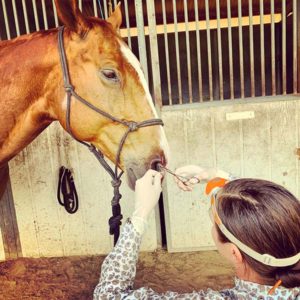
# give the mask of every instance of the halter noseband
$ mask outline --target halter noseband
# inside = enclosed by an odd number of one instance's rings
[[[97,159],[112,178],[112,185],[114,189],[114,195],[111,202],[113,215],[109,220],[110,234],[114,234],[114,245],[117,241],[119,236],[119,228],[121,224],[122,215],[121,214],[121,208],[119,202],[122,196],[119,191],[121,183],[120,179],[123,173],[123,170],[118,175],[118,166],[120,162],[120,156],[126,139],[129,133],[136,131],[140,128],[157,125],[163,125],[163,121],[160,119],[150,119],[142,122],[128,121],[121,120],[98,108],[77,94],[71,83],[65,51],[63,38],[64,26],[58,28],[58,47],[64,82],[64,88],[67,95],[66,123],[66,127],[69,134],[76,140],[87,147],[95,155]],[[107,163],[102,152],[93,145],[77,139],[73,134],[71,128],[71,96],[72,96],[91,109],[101,115],[117,123],[124,125],[127,129],[122,138],[119,145],[116,157],[114,171]]]

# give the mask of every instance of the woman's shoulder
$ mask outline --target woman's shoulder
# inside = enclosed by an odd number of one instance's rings
[[[253,299],[264,300],[276,300],[280,299],[291,300],[300,300],[300,287],[291,288],[287,288],[280,286],[271,293],[269,292],[272,290],[272,286],[268,285],[262,285],[254,282],[246,281],[236,278],[235,281],[235,287],[231,291],[237,297],[236,299],[255,300]]]

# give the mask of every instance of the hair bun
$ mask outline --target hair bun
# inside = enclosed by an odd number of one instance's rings
[[[299,284],[300,276],[300,260],[298,263],[291,268],[292,267],[279,268],[275,271],[276,273],[275,277],[276,281],[280,279],[282,281],[282,285],[287,288],[292,288],[298,285]]]

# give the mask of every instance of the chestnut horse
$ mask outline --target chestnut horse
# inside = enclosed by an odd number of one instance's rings
[[[90,17],[85,17],[80,11],[77,5],[77,0],[63,1],[55,0],[58,14],[65,27],[63,41],[71,80],[77,94],[88,101],[91,105],[119,119],[140,122],[158,117],[156,112],[140,65],[137,59],[118,34],[122,19],[121,11],[119,6],[106,21]],[[44,31],[22,36],[10,41],[1,41],[0,46],[0,75],[1,79],[0,88],[0,180],[1,184],[0,197],[5,187],[8,176],[8,170],[7,163],[43,131],[50,124],[54,121],[59,121],[63,128],[67,130],[66,114],[67,100],[63,79],[58,48],[58,29]],[[128,135],[123,148],[120,158],[119,166],[127,175],[129,187],[133,188],[136,179],[140,177],[157,162],[166,164],[167,158],[167,141],[161,125],[142,128]],[[70,117],[72,134],[76,139],[90,143],[102,152],[114,164],[120,141],[127,129],[123,124],[117,123],[99,114],[73,97]]]

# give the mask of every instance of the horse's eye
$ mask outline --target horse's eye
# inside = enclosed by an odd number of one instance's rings
[[[119,82],[120,80],[118,75],[115,70],[109,69],[103,69],[102,68],[101,73],[104,77],[106,79],[115,83]]]

